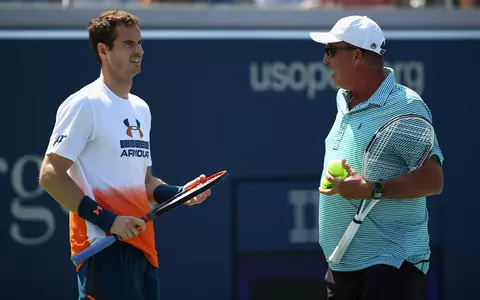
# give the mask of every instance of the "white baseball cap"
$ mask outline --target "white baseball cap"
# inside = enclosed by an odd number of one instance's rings
[[[363,49],[371,51],[382,55],[387,51],[384,49],[385,43],[385,39],[382,31],[376,22],[365,16],[359,16],[355,15],[342,18],[338,21],[329,32],[310,32],[311,39],[319,43],[325,44],[338,42],[342,41]]]

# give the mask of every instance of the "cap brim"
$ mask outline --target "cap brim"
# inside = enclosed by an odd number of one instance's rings
[[[343,41],[339,39],[336,36],[330,32],[310,32],[310,36],[312,40],[318,43],[325,44],[339,42]]]

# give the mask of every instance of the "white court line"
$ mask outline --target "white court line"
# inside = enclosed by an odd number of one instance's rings
[[[173,30],[143,29],[142,36],[146,39],[217,39],[255,39],[278,40],[305,40],[310,39],[308,30]],[[385,30],[384,32],[386,39],[395,40],[471,40],[480,39],[480,30]],[[19,40],[29,39],[33,39],[76,40],[88,39],[88,34],[86,30],[68,30],[54,29],[50,30],[46,29],[36,30],[0,30],[0,39],[4,39],[8,40],[15,39]]]

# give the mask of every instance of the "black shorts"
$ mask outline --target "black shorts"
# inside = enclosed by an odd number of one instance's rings
[[[151,265],[143,253],[139,250],[127,243],[118,241],[109,247],[86,260],[77,273],[77,277],[79,293],[79,300],[159,300],[159,282],[157,272],[158,269]]]
[[[408,262],[404,262],[400,269],[386,265],[376,265],[362,270],[350,272],[338,272],[328,269],[325,278],[327,289],[327,299],[330,300],[427,300],[427,276],[412,264]]]

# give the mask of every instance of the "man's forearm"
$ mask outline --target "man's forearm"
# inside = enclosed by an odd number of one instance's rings
[[[155,204],[157,203],[161,203],[168,200],[181,191],[183,187],[179,186],[171,185],[167,184],[160,179],[152,176],[150,180],[146,181],[146,189],[148,198],[150,202]]]
[[[389,199],[402,200],[411,199],[438,194],[442,192],[443,188],[443,174],[442,169],[439,163],[436,159],[431,159],[426,161],[422,167],[412,172],[398,178],[390,180],[386,180],[380,181],[383,188],[383,197]]]
[[[161,184],[166,184],[161,179],[152,176],[145,184],[146,186],[146,190],[148,198],[148,200],[152,203],[157,203],[154,198],[154,195],[153,195],[155,188],[159,186]]]

